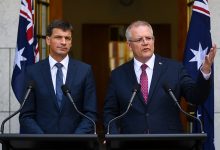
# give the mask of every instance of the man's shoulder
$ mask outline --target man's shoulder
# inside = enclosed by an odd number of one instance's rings
[[[157,62],[165,64],[169,66],[174,66],[172,65],[177,66],[182,65],[182,63],[176,60],[170,58],[159,56],[161,55],[156,55],[155,59],[155,63],[157,63]]]
[[[134,65],[133,59],[129,61],[124,63],[125,64],[122,64],[114,69],[113,68],[112,73],[120,73],[128,70],[132,70],[133,68],[133,63]]]
[[[49,64],[49,60],[47,58],[42,60],[41,60],[33,64],[28,66],[27,69],[32,70],[34,70],[38,68],[42,68],[40,67],[45,64]]]
[[[74,59],[75,58],[70,58],[69,61],[70,65],[76,65],[82,67],[84,67],[87,68],[92,66],[82,61]]]

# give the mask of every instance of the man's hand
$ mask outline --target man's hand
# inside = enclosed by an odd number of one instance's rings
[[[209,52],[205,57],[205,59],[203,64],[201,68],[201,71],[206,74],[209,74],[211,71],[211,67],[214,61],[214,58],[216,54],[216,50],[217,48],[215,44],[214,44],[212,48],[211,48]]]

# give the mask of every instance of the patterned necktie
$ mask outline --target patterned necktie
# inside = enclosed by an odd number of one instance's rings
[[[62,69],[63,65],[60,63],[56,63],[55,66],[57,67],[56,80],[56,96],[59,107],[61,106],[61,104],[63,93],[61,89],[61,87],[63,84],[63,74]]]
[[[147,66],[146,64],[142,64],[141,67],[142,72],[140,76],[140,79],[141,91],[144,98],[144,102],[147,103],[148,95],[148,79],[147,74],[145,70],[146,70]]]

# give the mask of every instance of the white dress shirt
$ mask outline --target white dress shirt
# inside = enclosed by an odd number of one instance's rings
[[[53,83],[55,94],[56,92],[56,79],[57,67],[55,66],[56,62],[57,64],[58,62],[49,55],[49,60],[51,75]],[[69,60],[69,56],[68,55],[60,62],[59,63],[60,63],[64,66],[62,68],[63,76],[63,84],[65,84],[66,80],[68,66]]]
[[[148,93],[149,91],[152,79],[153,72],[155,59],[155,54],[153,54],[151,58],[145,63],[148,67],[147,66],[146,71],[148,78]],[[140,76],[142,72],[141,67],[141,66],[143,63],[134,58],[134,68],[137,80],[140,85]],[[201,71],[203,76],[205,80],[208,80],[210,78],[211,72],[208,74],[203,73],[200,67],[200,71]]]
[[[148,93],[150,88],[152,78],[154,65],[155,59],[155,55],[153,54],[151,58],[145,63],[148,67],[147,66],[146,71],[148,79]],[[137,80],[140,85],[140,76],[142,72],[141,67],[141,66],[143,63],[134,58],[134,68]]]

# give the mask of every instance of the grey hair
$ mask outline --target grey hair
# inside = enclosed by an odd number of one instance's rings
[[[131,33],[130,30],[134,27],[145,26],[149,27],[151,30],[153,35],[153,30],[151,25],[149,25],[151,24],[145,21],[143,21],[137,20],[139,21],[135,21],[130,24],[127,28],[125,34],[127,41],[129,41],[131,37]]]

